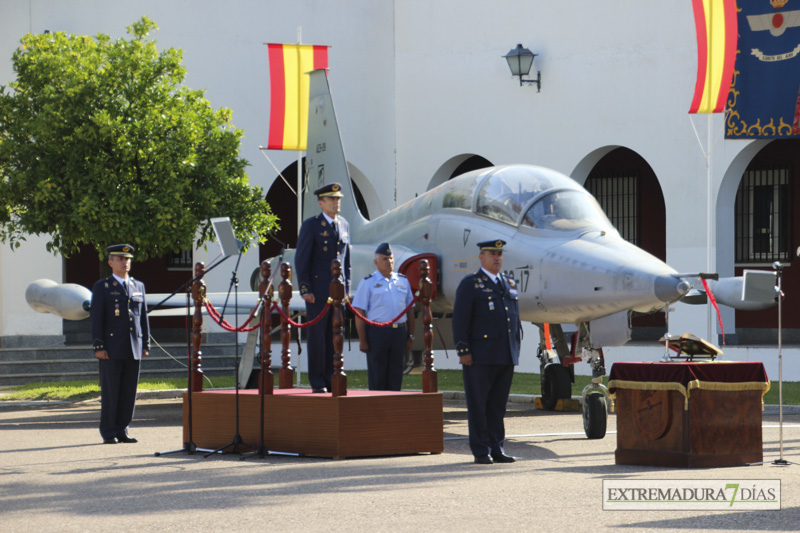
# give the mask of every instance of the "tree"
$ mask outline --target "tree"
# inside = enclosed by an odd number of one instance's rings
[[[198,247],[214,236],[209,217],[229,216],[239,239],[246,242],[254,235],[264,235],[277,224],[260,188],[249,186],[244,168],[249,164],[238,156],[242,131],[232,127],[230,109],[214,110],[201,92],[181,86],[185,76],[181,50],[169,49],[159,53],[148,33],[158,27],[145,16],[127,29],[131,38],[114,40],[100,33],[96,38],[60,33],[24,36],[13,56],[13,66],[18,78],[7,87],[0,85],[0,240],[18,248],[27,234],[49,235],[48,250],[68,257],[86,243],[95,247],[102,258],[109,243],[128,242],[137,247],[137,260],[189,249],[195,239]]]

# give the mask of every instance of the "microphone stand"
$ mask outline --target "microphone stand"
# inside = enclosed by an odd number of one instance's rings
[[[299,456],[302,454],[291,452],[279,452],[269,450],[265,444],[265,397],[269,388],[269,394],[273,395],[274,377],[267,362],[271,357],[271,350],[272,322],[271,318],[274,288],[273,281],[281,265],[285,249],[283,248],[277,262],[277,267],[273,273],[269,261],[261,261],[261,275],[260,296],[263,313],[260,317],[261,323],[261,344],[259,400],[260,405],[259,428],[260,439],[258,448],[254,451],[243,454],[241,458],[243,460],[248,457],[255,456],[262,458],[271,455]]]
[[[189,374],[187,388],[188,422],[188,441],[184,443],[183,448],[168,451],[153,453],[156,457],[185,451],[192,456],[196,451],[209,452],[214,452],[210,449],[198,448],[193,440],[193,388],[191,376],[191,364],[188,368]],[[188,325],[190,295],[192,285],[201,278],[208,272],[222,263],[230,256],[226,256],[185,283],[153,307],[158,307],[167,301],[179,292],[188,287],[186,292],[187,296],[186,309],[187,307],[187,323]],[[187,337],[187,350],[191,355],[191,344]]]
[[[235,268],[232,275],[228,293],[225,304],[220,315],[221,322],[227,305],[227,298],[230,294],[232,288],[234,291],[235,311],[234,309],[235,319],[235,355],[236,359],[235,370],[235,433],[232,442],[205,455],[207,457],[215,453],[220,453],[228,448],[232,448],[230,453],[241,454],[240,447],[243,446],[250,448],[254,447],[244,442],[240,434],[239,391],[240,386],[239,379],[239,369],[240,359],[239,355],[238,328],[238,279],[237,274],[242,254],[242,249],[240,248]]]
[[[267,363],[267,359],[271,352],[271,337],[271,319],[273,296],[273,281],[278,269],[270,273],[271,267],[266,259],[261,265],[262,282],[260,294],[263,313],[260,318],[261,322],[260,384],[259,389],[260,416],[259,421],[260,439],[258,448],[254,451],[242,455],[242,461],[247,457],[256,455],[261,458],[271,454],[265,445],[264,427],[265,409],[265,400],[267,385],[267,375],[272,381],[274,378]],[[280,269],[285,247],[281,252],[277,264]],[[271,382],[269,388],[271,394],[275,382]]]
[[[787,466],[791,464],[796,464],[790,462],[783,458],[783,408],[782,385],[782,302],[783,298],[782,289],[782,266],[778,260],[771,265],[776,272],[778,295],[778,353],[779,375],[779,457],[770,464],[777,466]],[[760,464],[766,464],[766,462],[761,462],[757,463],[752,463],[753,465]]]
[[[778,294],[778,351],[779,373],[779,458],[775,460],[772,464],[778,466],[787,466],[791,463],[783,458],[783,408],[782,385],[782,302],[783,298],[782,289],[782,265],[777,260],[772,266],[776,271]]]

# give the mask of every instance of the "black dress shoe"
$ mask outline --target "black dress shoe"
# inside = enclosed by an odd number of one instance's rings
[[[493,464],[494,462],[491,456],[489,455],[482,455],[478,456],[475,456],[474,461],[477,464]]]
[[[499,453],[501,454],[492,454],[491,456],[494,462],[499,463],[511,463],[515,462],[515,458],[504,453]]]
[[[312,393],[324,393],[328,392],[326,388],[324,387],[315,387],[313,388],[312,389]]]
[[[103,444],[116,444],[117,442],[116,438],[114,437],[110,437],[108,438],[104,438],[103,440]]]
[[[120,443],[136,443],[139,441],[135,438],[133,438],[125,435],[123,436],[118,436],[117,438]]]

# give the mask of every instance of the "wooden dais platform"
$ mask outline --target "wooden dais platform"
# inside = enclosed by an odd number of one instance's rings
[[[333,397],[331,393],[314,394],[308,389],[275,389],[273,395],[264,396],[264,445],[269,451],[295,453],[310,456],[341,459],[349,457],[377,456],[443,452],[443,398],[441,393],[390,392],[349,390],[346,396]],[[192,440],[198,448],[217,449],[231,443],[235,434],[235,391],[208,391],[194,393],[192,397]],[[239,432],[244,442],[256,448],[260,442],[260,397],[256,390],[239,390]],[[183,431],[184,443],[189,441],[188,410],[188,393],[184,393]]]

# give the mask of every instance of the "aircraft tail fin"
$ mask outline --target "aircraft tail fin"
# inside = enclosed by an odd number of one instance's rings
[[[304,218],[315,215],[318,211],[317,201],[312,191],[328,183],[337,182],[342,185],[341,213],[349,222],[351,233],[366,222],[358,209],[348,169],[331,95],[326,70],[318,69],[310,73],[308,132],[305,175]]]

